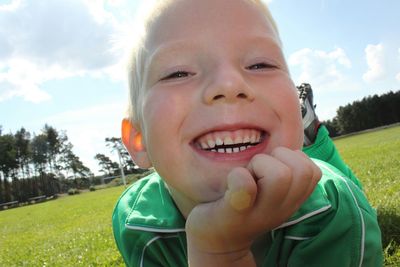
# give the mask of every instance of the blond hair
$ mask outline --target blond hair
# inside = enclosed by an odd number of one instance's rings
[[[143,77],[144,79],[145,64],[147,51],[145,45],[148,34],[148,30],[163,12],[168,5],[177,0],[158,0],[146,13],[141,22],[143,29],[141,36],[136,41],[133,47],[128,66],[129,101],[127,111],[127,118],[131,120],[136,127],[140,127],[142,115],[141,101],[144,84]],[[246,0],[254,3],[261,11],[270,22],[280,45],[281,43],[277,26],[266,4],[261,1],[263,0]],[[179,0],[184,1],[186,0]]]

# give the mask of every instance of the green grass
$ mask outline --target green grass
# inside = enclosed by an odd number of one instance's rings
[[[39,204],[4,211],[0,211],[0,266],[123,266],[123,262],[117,250],[113,239],[111,225],[111,215],[114,204],[124,188],[120,186],[77,195],[65,197]],[[377,208],[379,221],[382,230],[385,255],[385,266],[400,266],[400,209],[399,205],[400,195],[400,127],[396,127],[334,140],[343,158],[362,182],[367,195],[372,205]]]
[[[112,210],[117,199],[125,187],[112,188],[65,197],[39,204],[12,209],[0,212],[0,266],[120,266],[124,266],[122,259],[117,249],[112,235],[111,218]]]
[[[385,254],[385,266],[400,266],[400,163],[400,126],[372,132],[365,133],[336,140],[335,143],[343,158],[362,182],[367,196],[372,206],[377,209],[379,222],[382,232],[383,245]]]

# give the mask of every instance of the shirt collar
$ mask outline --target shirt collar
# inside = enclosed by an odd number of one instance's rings
[[[136,193],[136,200],[131,208],[131,211],[126,220],[126,226],[128,229],[154,232],[170,233],[177,232],[185,232],[185,219],[176,206],[170,195],[170,194],[160,176],[155,171],[154,173],[138,181],[138,183],[145,183]]]

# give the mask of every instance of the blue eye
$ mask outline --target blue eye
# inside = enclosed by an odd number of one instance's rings
[[[161,81],[174,79],[178,79],[188,77],[191,73],[184,71],[178,71],[174,72],[162,78],[161,77]]]
[[[278,67],[276,66],[268,63],[262,62],[261,63],[257,63],[249,66],[247,67],[246,68],[246,69],[251,70],[269,69],[274,69]]]

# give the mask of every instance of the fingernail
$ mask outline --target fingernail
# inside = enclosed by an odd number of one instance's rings
[[[242,190],[238,191],[231,193],[230,200],[230,204],[235,210],[240,211],[241,211],[249,207],[251,202],[251,198],[250,194],[246,191],[245,190]]]

